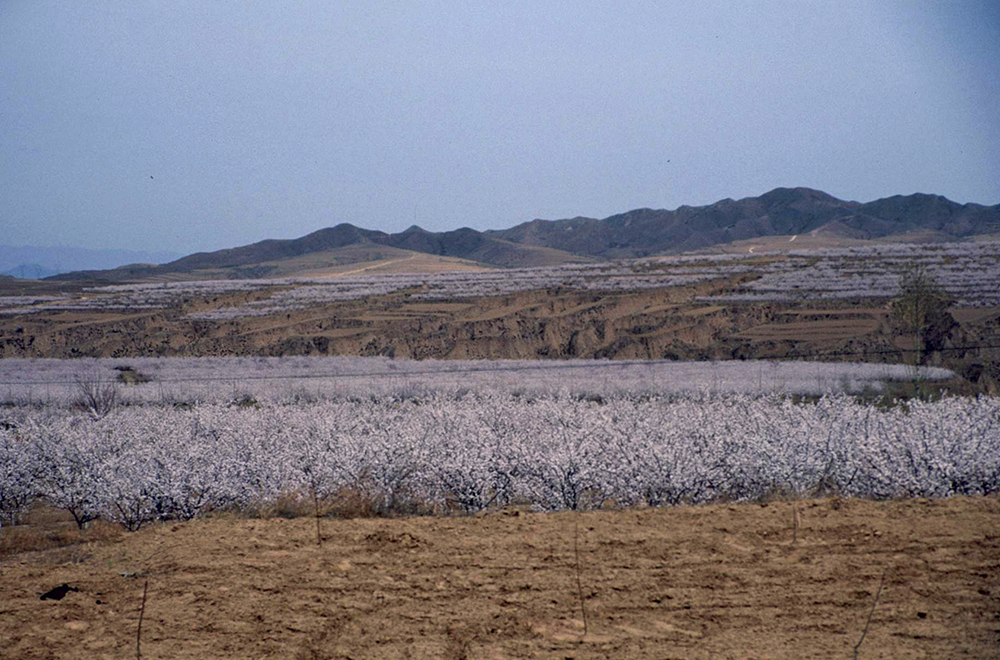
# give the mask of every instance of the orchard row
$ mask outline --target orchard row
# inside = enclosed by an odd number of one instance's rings
[[[121,406],[99,420],[83,411],[27,406],[6,409],[0,422],[0,516],[9,524],[38,498],[70,512],[80,524],[98,517],[115,521],[132,530],[152,521],[190,518],[208,511],[254,509],[290,496],[329,502],[347,494],[364,500],[375,513],[470,512],[516,504],[554,510],[617,506],[657,506],[730,500],[756,500],[775,493],[795,495],[830,493],[870,498],[925,497],[992,493],[1000,489],[1000,400],[987,398],[914,402],[887,411],[843,395],[826,396],[813,403],[796,403],[790,397],[737,395],[617,396],[597,400],[561,395],[529,395],[484,391],[416,398],[365,397],[292,405]]]

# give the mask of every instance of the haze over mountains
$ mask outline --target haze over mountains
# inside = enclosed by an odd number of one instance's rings
[[[638,209],[601,219],[580,217],[555,221],[535,220],[502,230],[479,231],[466,228],[445,232],[430,232],[415,226],[396,234],[359,228],[345,223],[292,240],[270,240],[214,252],[193,254],[159,266],[140,264],[103,271],[85,271],[56,275],[55,279],[95,279],[115,281],[169,277],[239,278],[281,276],[350,264],[409,259],[423,254],[489,267],[524,267],[684,253],[769,236],[820,236],[835,240],[878,240],[947,241],[1000,232],[1000,205],[958,204],[940,196],[923,194],[895,196],[866,203],[840,200],[821,191],[804,188],[778,188],[763,195],[736,200],[727,199],[702,207],[682,206],[674,210]]]
[[[25,279],[39,279],[62,273],[90,269],[112,269],[124,263],[137,262],[160,264],[175,260],[182,255],[170,252],[152,252],[109,249],[101,250],[67,247],[12,246],[0,244],[0,274]]]

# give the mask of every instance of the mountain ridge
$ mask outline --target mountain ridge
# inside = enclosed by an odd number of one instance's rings
[[[957,204],[941,196],[918,193],[906,196],[898,195],[866,203],[840,200],[822,191],[801,188],[777,188],[760,196],[735,200],[727,198],[706,206],[681,206],[674,210],[637,209],[603,219],[536,220],[507,229],[485,232],[515,242],[564,249],[601,258],[645,257],[655,254],[674,254],[762,236],[805,234],[835,223],[851,230],[852,238],[876,239],[923,230],[938,231],[954,239],[994,232],[1000,227],[1000,205]]]
[[[85,271],[58,275],[50,279],[68,280],[79,279],[119,280],[211,272],[213,277],[256,277],[268,275],[265,264],[322,253],[336,261],[338,250],[365,245],[460,259],[500,268],[677,254],[755,238],[820,232],[862,241],[922,233],[942,240],[959,240],[975,235],[1000,232],[1000,205],[959,204],[937,194],[897,195],[868,202],[846,201],[812,188],[776,188],[757,197],[727,198],[706,206],[681,206],[674,210],[639,208],[599,219],[581,216],[557,220],[534,219],[506,229],[478,231],[467,227],[436,233],[415,225],[395,234],[357,227],[345,222],[293,239],[269,239],[243,246],[211,252],[198,252],[162,265],[137,264],[108,271]]]

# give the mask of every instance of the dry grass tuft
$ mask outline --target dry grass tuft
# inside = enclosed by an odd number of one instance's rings
[[[86,547],[94,543],[113,543],[120,539],[124,533],[119,526],[100,520],[89,522],[84,530],[79,530],[68,513],[54,508],[37,505],[25,516],[23,524],[4,527],[0,533],[0,560],[34,553],[35,562],[47,564],[81,563],[91,556]]]
[[[240,510],[237,514],[253,518],[280,518],[291,519],[309,517],[348,519],[365,518],[390,518],[407,516],[438,515],[448,512],[414,497],[408,492],[400,491],[389,497],[383,493],[362,483],[340,488],[330,493],[314,496],[311,488],[284,493],[275,500]]]
[[[303,492],[296,491],[283,494],[272,502],[265,503],[248,510],[250,517],[292,519],[314,515],[314,508],[312,500]]]

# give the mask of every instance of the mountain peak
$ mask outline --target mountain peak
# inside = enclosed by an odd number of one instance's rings
[[[796,187],[792,188],[782,187],[778,187],[762,195],[758,199],[769,204],[785,204],[804,201],[840,202],[840,200],[822,191],[805,187]]]

